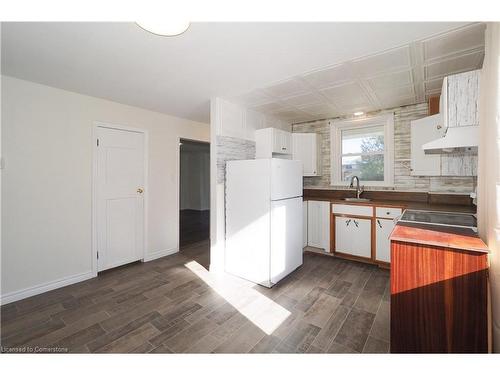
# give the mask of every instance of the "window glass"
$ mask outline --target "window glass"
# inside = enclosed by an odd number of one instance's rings
[[[357,154],[379,152],[384,152],[384,126],[377,126],[375,127],[368,127],[357,129],[352,129],[342,130],[342,154]]]
[[[347,129],[341,131],[342,138],[341,142],[342,146],[341,155],[341,177],[343,181],[349,181],[353,176],[357,176],[363,181],[384,181],[384,126],[373,126],[369,127],[364,127]]]

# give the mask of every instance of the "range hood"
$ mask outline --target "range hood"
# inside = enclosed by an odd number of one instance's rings
[[[443,137],[429,142],[422,145],[422,148],[426,154],[438,154],[455,152],[460,153],[477,153],[479,141],[479,126],[472,125],[472,126],[449,127]]]

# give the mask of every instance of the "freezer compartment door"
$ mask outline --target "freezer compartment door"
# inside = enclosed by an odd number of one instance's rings
[[[303,192],[302,166],[302,162],[298,160],[286,160],[273,158],[275,159],[271,159],[271,200],[278,200],[302,196]]]
[[[271,273],[270,278],[272,283],[276,283],[302,265],[303,259],[303,250],[302,246],[303,240],[303,213],[302,198],[295,198],[272,202],[271,207]]]

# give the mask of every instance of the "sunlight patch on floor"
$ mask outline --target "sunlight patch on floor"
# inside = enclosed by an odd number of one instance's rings
[[[184,265],[196,275],[243,315],[264,332],[269,335],[273,333],[291,314],[288,310],[284,308],[269,298],[263,295],[253,288],[254,284],[230,275],[224,274],[212,273],[208,271],[196,261],[190,261]]]

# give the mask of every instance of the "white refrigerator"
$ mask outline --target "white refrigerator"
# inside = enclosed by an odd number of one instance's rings
[[[302,181],[302,161],[279,159],[265,159],[228,161],[226,169],[226,231],[225,268],[226,272],[265,286],[270,287],[302,265],[303,257],[302,238],[303,234]]]

